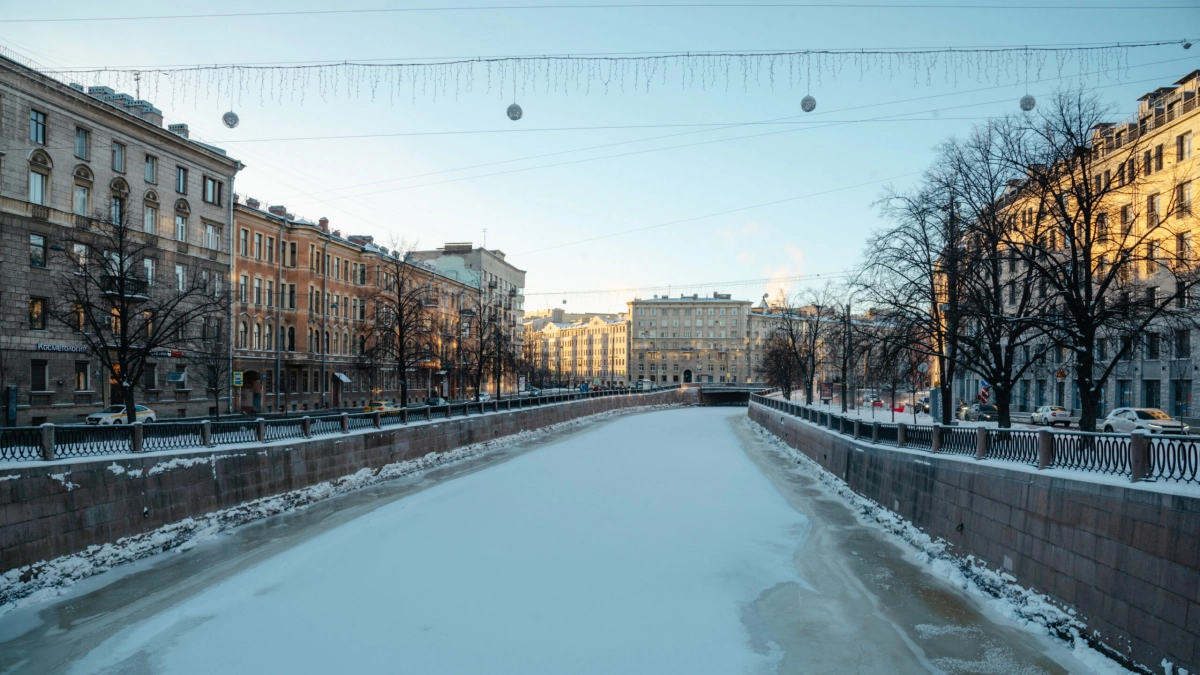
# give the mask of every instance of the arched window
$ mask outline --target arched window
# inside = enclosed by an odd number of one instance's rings
[[[295,350],[295,331],[294,327],[289,326],[287,330],[287,351],[291,352]]]
[[[333,336],[333,354],[338,354],[339,346],[339,335],[335,332]]]
[[[175,204],[175,237],[177,241],[185,242],[188,241],[188,218],[190,214],[190,207],[187,201],[183,199],[179,199]]]
[[[241,322],[239,325],[238,338],[238,347],[244,349],[246,348],[247,336],[247,326],[245,322]]]
[[[72,210],[75,215],[86,217],[91,214],[91,194],[94,177],[89,167],[81,164],[77,166],[73,172],[74,186],[72,197]]]
[[[310,327],[307,331],[306,350],[310,353],[314,352],[314,348],[313,335],[314,335],[313,331]]]
[[[329,353],[329,334],[327,330],[325,333],[325,339],[324,346],[325,344],[325,349],[324,353]]]
[[[158,235],[158,210],[159,200],[157,194],[154,190],[148,190],[145,194],[143,200],[143,231],[150,234]]]
[[[127,217],[127,202],[130,190],[128,184],[124,179],[118,177],[113,179],[110,185],[111,194],[110,199],[110,210],[109,217],[111,223],[118,224],[125,224]]]
[[[262,337],[261,324],[255,322],[253,329],[253,349],[258,350],[262,350]]]
[[[264,341],[264,349],[270,351],[274,349],[272,340],[273,336],[272,329],[271,325],[268,322],[265,326]]]
[[[365,342],[366,338],[364,335],[360,335],[358,341],[359,342],[358,347],[358,355],[363,356],[365,353]]]
[[[343,349],[342,354],[346,355],[350,354],[351,347],[348,333],[343,333],[342,340],[343,345]]]
[[[49,206],[52,163],[48,154],[40,150],[35,150],[29,156],[29,201],[34,204],[45,206]]]

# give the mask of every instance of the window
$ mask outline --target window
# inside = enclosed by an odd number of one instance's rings
[[[143,385],[146,390],[154,390],[158,389],[156,371],[156,364],[145,364],[144,371]]]
[[[1186,215],[1190,215],[1192,211],[1192,194],[1193,192],[1192,181],[1187,181],[1177,186],[1176,193],[1177,210],[1176,217],[1181,218]]]
[[[260,233],[254,233],[254,259],[259,260],[263,260],[263,235]]]
[[[1154,171],[1161,171],[1163,168],[1163,145],[1161,143],[1155,147],[1154,154]]]
[[[247,275],[241,275],[239,278],[238,297],[240,302],[246,302],[247,300],[248,285],[249,281]]]
[[[77,264],[77,272],[84,272],[87,268],[87,264],[88,250],[86,245],[77,243],[73,245],[73,253],[74,259]]]
[[[274,251],[275,241],[273,237],[267,237],[266,242],[266,260],[269,264],[274,262]]]
[[[175,217],[175,234],[177,241],[183,242],[187,241],[187,215],[177,213]]]
[[[148,204],[144,206],[143,228],[146,233],[157,234],[157,224],[158,216],[156,207]]]
[[[1190,340],[1190,331],[1186,329],[1179,329],[1174,331],[1174,357],[1177,359],[1187,359],[1191,357]]]
[[[34,204],[46,206],[48,199],[48,191],[49,183],[47,175],[38,171],[30,169],[29,178],[29,201]]]
[[[274,306],[274,282],[269,280],[266,283],[266,303],[268,307]]]
[[[289,243],[290,262],[290,266],[293,268],[297,266],[297,261],[298,257],[297,252],[297,245],[294,241]]]
[[[30,266],[40,268],[46,268],[46,240],[44,236],[39,234],[29,234]]]
[[[205,223],[205,240],[204,244],[207,248],[214,249],[219,249],[221,241],[221,228],[211,223]]]
[[[31,297],[29,300],[29,325],[31,330],[46,330],[46,318],[45,314],[46,304],[46,300],[42,298]]]
[[[1158,360],[1160,357],[1160,339],[1158,334],[1150,332],[1145,334],[1145,358],[1148,360]]]
[[[1147,196],[1146,207],[1146,224],[1148,230],[1158,226],[1161,207],[1161,195],[1157,194]]]
[[[76,128],[74,151],[75,157],[85,160],[89,160],[90,132],[82,128]]]
[[[1191,159],[1192,155],[1192,144],[1193,136],[1192,132],[1188,132],[1179,136],[1178,135],[1176,144],[1177,148],[1177,160]]]
[[[48,391],[48,361],[44,360],[31,360],[31,380],[30,391]]]
[[[125,145],[115,142],[112,145],[112,169],[123,174],[125,170]]]
[[[123,197],[116,195],[112,195],[110,202],[110,221],[115,224],[120,224],[124,222],[125,210],[125,201]]]
[[[186,269],[184,265],[176,264],[175,268],[176,286],[176,290],[182,292],[187,290],[187,284]]]
[[[182,167],[177,167],[176,171],[175,188],[178,194],[187,194],[187,184],[188,172],[186,168]]]
[[[151,258],[146,258],[143,260],[144,276],[148,286],[154,286],[155,270],[155,260]]]
[[[31,110],[30,117],[30,139],[32,142],[44,145],[46,144],[46,114],[36,110]]]
[[[220,182],[206,176],[203,180],[204,191],[203,196],[204,201],[212,204],[220,206],[222,202],[223,183]]]
[[[86,391],[89,389],[90,375],[90,363],[87,361],[76,361],[74,367],[74,391]]]
[[[1149,176],[1153,170],[1153,158],[1151,149],[1143,152],[1143,175]]]
[[[146,155],[144,162],[144,178],[145,182],[153,184],[157,182],[157,158],[151,155]]]
[[[253,281],[254,304],[258,305],[262,304],[262,278],[255,278]]]
[[[288,284],[288,301],[287,305],[288,309],[296,309],[296,284]]]
[[[253,349],[258,350],[262,350],[261,329],[261,324],[255,323],[253,327],[252,340]]]
[[[245,229],[240,230],[239,243],[239,254],[243,256],[248,256],[249,244],[249,230]]]
[[[238,330],[238,342],[237,344],[238,348],[245,349],[247,346],[247,336],[248,330],[245,322],[240,322]]]
[[[1107,213],[1100,213],[1097,215],[1096,228],[1096,241],[1106,241],[1109,235],[1108,230]],[[1015,264],[1010,264],[1010,272],[1015,271]]]
[[[73,214],[87,217],[89,209],[88,205],[89,203],[90,189],[86,186],[77,184],[74,188],[73,201]]]

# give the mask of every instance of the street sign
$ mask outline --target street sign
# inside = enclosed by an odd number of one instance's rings
[[[234,371],[233,374],[233,387],[243,387],[243,371]]]
[[[1066,370],[1061,369],[1057,371],[1056,376],[1057,379],[1062,380],[1066,379],[1067,375],[1065,371]]]

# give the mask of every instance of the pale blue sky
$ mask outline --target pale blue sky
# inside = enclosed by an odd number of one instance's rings
[[[563,296],[559,291],[672,285],[673,294],[701,282],[837,272],[855,264],[866,234],[880,223],[871,205],[883,183],[553,249],[577,240],[897,177],[895,185],[908,185],[927,164],[937,141],[988,117],[1016,110],[1024,85],[995,86],[976,81],[913,83],[912,77],[844,73],[812,87],[819,108],[806,117],[798,110],[804,87],[681,89],[677,82],[654,86],[650,92],[521,93],[525,119],[512,123],[503,114],[513,94],[477,90],[448,98],[326,100],[311,92],[302,103],[244,100],[235,105],[242,124],[232,131],[219,124],[228,100],[175,101],[161,92],[154,100],[171,121],[188,122],[194,136],[220,145],[249,166],[237,181],[236,191],[312,219],[327,216],[341,231],[407,239],[431,248],[448,241],[486,241],[527,272],[528,309],[551,305],[579,311],[619,309],[632,293]],[[173,21],[0,24],[0,43],[49,67],[426,58],[485,55],[1051,44],[1200,38],[1200,4],[1153,0],[1162,10],[995,10],[860,8],[559,9],[192,19]],[[87,2],[1,3],[0,18],[343,8],[449,6],[432,0],[391,3],[316,0],[212,2]],[[1200,51],[1171,46],[1132,51],[1128,70],[1103,83],[1102,94],[1128,115],[1137,96],[1200,67]],[[257,139],[304,136],[702,123],[741,123],[798,116],[807,124],[729,128],[514,163],[518,158],[692,131],[669,128],[440,135],[337,140],[249,142]],[[782,133],[448,182],[481,174],[778,131]],[[1060,0],[1059,5],[1145,5],[1127,0]],[[494,166],[358,187],[365,184],[495,162]],[[917,120],[821,124],[903,113]],[[1029,92],[1045,98],[1059,82],[1031,83]],[[727,289],[751,299],[763,291],[748,286]],[[495,5],[495,0],[454,4]]]

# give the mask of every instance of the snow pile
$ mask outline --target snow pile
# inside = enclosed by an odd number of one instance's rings
[[[353,474],[300,489],[251,501],[197,518],[189,518],[160,527],[150,532],[124,537],[113,543],[91,546],[82,552],[13,569],[0,576],[0,616],[18,608],[61,595],[79,581],[117,566],[173,549],[188,550],[198,541],[202,541],[230,528],[309,505],[353,490],[427,470],[578,425],[619,414],[682,407],[676,403],[612,410],[440,453],[430,453],[415,459],[385,465],[377,471],[365,468]],[[178,459],[156,465],[148,473],[152,475],[163,471],[211,462],[213,457],[192,459]],[[115,463],[107,469],[115,474],[136,473]],[[68,473],[50,476],[72,489]]]
[[[1082,637],[1087,626],[1076,617],[1074,610],[1064,610],[1045,595],[1019,585],[1011,575],[993,570],[972,555],[960,558],[950,553],[944,540],[936,540],[900,516],[856,492],[843,481],[804,454],[792,448],[765,428],[753,421],[747,421],[761,438],[795,461],[802,471],[819,482],[847,503],[863,521],[880,526],[887,532],[897,536],[916,551],[918,560],[928,565],[933,573],[970,594],[987,598],[987,605],[1028,631],[1049,635],[1073,650],[1073,654],[1095,672],[1103,675],[1132,673],[1114,662],[1112,658],[1123,658],[1118,654],[1112,653],[1106,645]],[[1107,651],[1111,657],[1096,650],[1095,645]]]

